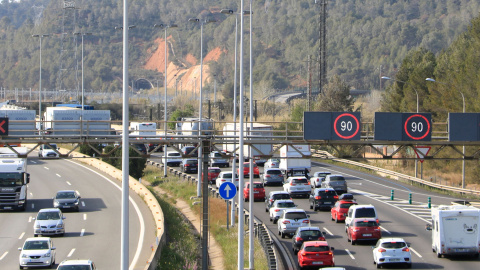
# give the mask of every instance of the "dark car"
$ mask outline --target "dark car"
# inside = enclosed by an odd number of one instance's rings
[[[61,190],[56,193],[55,197],[53,197],[53,206],[54,208],[58,208],[62,210],[70,210],[79,211],[80,198],[81,198],[77,191],[73,190]]]
[[[312,191],[309,197],[309,201],[310,209],[314,209],[314,211],[317,211],[317,209],[326,209],[330,210],[336,202],[338,200],[338,196],[336,192],[333,188],[317,188],[313,190]]]
[[[133,146],[135,149],[143,154],[147,154],[147,149],[145,145],[146,144],[134,144]]]
[[[183,159],[180,165],[180,168],[182,172],[187,173],[196,173],[198,170],[198,160],[195,158],[190,158],[186,159]]]
[[[187,156],[196,157],[198,156],[198,148],[197,148],[194,146],[184,146],[181,150],[183,155]]]
[[[284,191],[271,191],[268,196],[265,200],[266,212],[269,212],[270,208],[276,200],[280,199],[287,200],[291,200],[291,197],[289,193]]]
[[[321,232],[319,227],[299,227],[296,232],[294,236],[292,238],[292,248],[294,253],[297,254],[304,241],[325,241],[325,237],[323,232]]]

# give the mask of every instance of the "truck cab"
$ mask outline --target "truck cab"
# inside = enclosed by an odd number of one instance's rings
[[[0,156],[0,209],[7,210],[25,210],[27,201],[27,184],[29,183],[30,175],[26,171],[27,164],[26,159],[22,158],[10,157],[9,158]]]

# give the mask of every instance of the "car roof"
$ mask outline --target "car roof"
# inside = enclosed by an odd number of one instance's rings
[[[388,242],[407,242],[402,238],[383,238],[379,239],[381,243]]]
[[[89,265],[93,262],[91,260],[87,259],[75,259],[71,260],[66,260],[62,261],[59,265]]]
[[[358,204],[355,199],[342,199],[337,201],[340,203],[353,203],[357,205],[358,205]]]
[[[30,241],[38,241],[36,240],[44,241],[48,241],[52,238],[48,237],[29,237],[31,238],[27,238],[25,241],[25,242]]]
[[[281,194],[286,194],[291,195],[286,191],[272,191],[268,194],[270,195]]]
[[[196,158],[184,158],[183,160],[187,161],[188,160],[192,160],[196,161],[198,159]]]
[[[39,212],[61,212],[61,210],[57,208],[42,208],[44,209],[40,209]]]
[[[287,178],[290,179],[304,179],[308,180],[306,177],[302,176],[291,176]]]
[[[369,204],[368,205],[364,204],[356,204],[358,205],[353,205],[350,207],[357,208],[375,208],[373,205]]]
[[[313,230],[320,231],[320,228],[318,227],[300,227],[296,230],[301,231]]]
[[[335,191],[335,189],[331,188],[315,188],[314,191],[327,191],[325,190],[331,191]]]
[[[318,171],[313,173],[315,174],[313,175],[318,174],[331,174],[331,172],[323,171]]]
[[[279,200],[275,200],[274,204],[275,203],[280,203],[293,202],[293,200],[288,200],[290,199],[284,200],[286,199],[281,199]]]
[[[343,175],[337,174],[332,174],[325,176],[328,177],[333,177],[338,176],[345,177]]]
[[[208,169],[221,169],[218,167],[208,167]]]
[[[282,171],[280,169],[276,168],[269,168],[265,169],[265,171]]]
[[[376,223],[377,219],[375,218],[355,218],[354,217],[353,222],[360,221],[375,221]]]
[[[303,243],[304,247],[307,246],[328,246],[328,245],[327,241],[307,241]]]
[[[75,193],[75,190],[60,190],[58,191],[57,192],[57,193],[62,192],[71,192]]]
[[[306,211],[302,209],[288,209],[283,211],[286,213],[289,212],[305,212],[306,214]]]

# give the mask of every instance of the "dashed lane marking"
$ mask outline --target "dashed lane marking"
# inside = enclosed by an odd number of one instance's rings
[[[352,259],[355,260],[355,258],[352,254],[348,249],[345,249],[345,250]]]
[[[71,257],[75,251],[75,248],[73,248],[69,253],[67,256],[67,257]]]
[[[9,251],[4,252],[2,256],[0,256],[0,261],[5,257],[7,257],[5,256],[9,253],[8,252]]]

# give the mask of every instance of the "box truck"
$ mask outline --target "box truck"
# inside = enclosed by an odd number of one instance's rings
[[[93,136],[110,135],[111,130],[110,115],[110,110],[86,110],[82,111],[81,109],[68,107],[47,107],[44,116],[44,126],[45,134],[60,135],[78,135]],[[83,129],[81,128],[82,124],[83,122]]]
[[[9,132],[9,136],[18,136],[31,135],[35,135],[36,131],[36,122],[35,124],[36,110],[12,109],[0,109],[0,118],[9,118],[9,127],[8,125]]]
[[[452,255],[470,255],[475,257],[479,257],[480,239],[480,209],[471,206],[463,205],[441,205],[431,209],[432,224],[427,224],[426,229],[432,231],[432,251],[436,253],[438,257]]]
[[[243,152],[246,161],[251,158],[260,166],[264,166],[268,156],[270,156],[273,148],[271,143],[265,143],[260,144],[253,144],[251,150],[252,150],[250,154],[249,150],[249,145],[245,144]],[[235,140],[234,136],[239,136],[240,128],[240,124],[226,123],[223,129],[223,134],[225,137],[223,147],[223,151],[229,153],[233,154],[238,155],[239,152],[238,149],[239,146],[238,139],[234,145]],[[252,127],[250,123],[244,123],[244,135],[245,139],[247,136],[256,137],[268,141],[272,141],[273,130],[273,126],[259,123],[253,123]]]
[[[311,154],[310,145],[285,145],[280,148],[280,161],[279,168],[285,175],[290,176],[308,176],[311,169]]]
[[[9,210],[25,210],[27,202],[27,185],[29,182],[30,176],[27,172],[27,158],[19,158],[17,154],[26,155],[27,153],[27,148],[23,147],[13,147],[17,153],[8,148],[6,147],[0,147],[0,209]]]
[[[199,135],[200,126],[201,128],[201,136],[210,136],[214,134],[214,120],[207,118],[201,118],[201,125],[200,124],[199,118],[189,117],[183,117],[177,119],[176,127],[175,128],[175,132],[177,135],[188,136],[194,137]],[[179,148],[190,145],[188,142],[183,143],[179,139]],[[186,139],[186,141],[190,141],[192,140]]]

